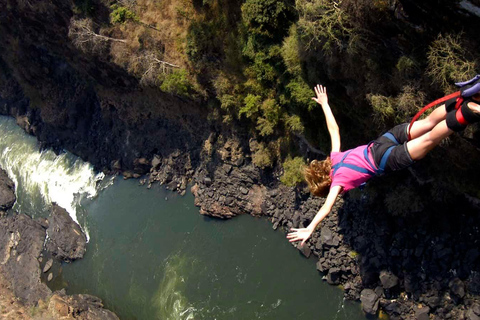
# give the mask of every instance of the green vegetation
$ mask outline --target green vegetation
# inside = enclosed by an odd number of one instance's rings
[[[246,0],[242,2],[227,0],[169,0],[163,1],[139,0],[133,1],[75,0],[75,19],[80,20],[90,15],[96,33],[118,39],[104,48],[110,51],[103,55],[139,79],[142,85],[156,87],[163,91],[203,103],[208,102],[209,118],[213,121],[221,120],[228,125],[240,125],[259,144],[251,150],[252,163],[261,168],[280,166],[280,159],[286,159],[284,183],[292,185],[300,181],[300,170],[293,174],[292,155],[299,154],[294,137],[301,135],[320,151],[328,151],[328,137],[322,112],[311,99],[314,85],[320,83],[327,86],[333,111],[342,128],[342,143],[349,147],[363,143],[396,124],[407,121],[426,103],[451,90],[453,81],[466,80],[475,74],[479,63],[477,55],[478,40],[469,20],[463,20],[451,10],[455,5],[437,6],[429,2],[424,5],[446,19],[439,24],[423,12],[415,12],[425,20],[423,25],[410,21],[407,12],[385,0],[365,1],[339,0]],[[108,19],[102,18],[99,10],[94,10],[94,5],[112,9]]]
[[[127,8],[116,4],[115,4],[111,6],[111,8],[113,10],[110,14],[110,19],[113,24],[118,23],[125,23],[128,21],[133,21],[138,22],[139,20],[136,14]]]
[[[193,88],[187,76],[186,70],[180,70],[178,71],[174,71],[170,73],[162,74],[159,77],[160,84],[160,88],[162,91],[177,95],[186,97],[190,97]]]
[[[476,74],[476,63],[467,57],[472,55],[465,50],[465,45],[462,40],[460,35],[455,36],[451,35],[443,36],[441,33],[436,40],[431,43],[428,54],[428,75],[430,75],[436,83],[440,84],[446,93],[452,89],[452,83],[461,79],[468,79],[472,77]]]
[[[283,164],[284,172],[280,179],[282,183],[288,186],[295,186],[303,181],[304,181],[303,171],[304,165],[305,167],[305,162],[302,157],[296,157],[294,158],[288,157]]]
[[[250,146],[252,153],[252,161],[254,165],[262,169],[264,169],[268,167],[272,167],[274,163],[274,158],[272,153],[270,149],[263,143],[258,143],[255,141],[251,141]]]

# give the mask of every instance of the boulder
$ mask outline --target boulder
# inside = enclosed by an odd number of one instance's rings
[[[15,187],[13,182],[8,176],[6,172],[2,169],[0,169],[0,210],[7,210],[11,208],[14,204],[16,200],[15,191]]]
[[[459,298],[463,298],[465,295],[465,286],[464,282],[461,279],[457,278],[453,278],[449,283],[449,287],[452,294]]]
[[[0,273],[4,280],[8,283],[14,294],[17,297],[24,303],[31,304],[35,304],[41,299],[45,300],[51,292],[49,288],[39,280],[41,272],[38,260],[43,249],[45,238],[45,229],[37,222],[27,215],[21,214],[15,214],[0,220]]]
[[[334,267],[335,268],[330,268],[326,277],[326,279],[328,283],[333,285],[337,285],[340,283],[341,269]]]
[[[416,320],[427,320],[431,319],[429,318],[430,308],[427,306],[417,305],[412,309],[414,309],[415,317]]]
[[[49,222],[49,226],[47,232],[48,237],[45,245],[46,249],[52,253],[52,255],[61,260],[69,262],[83,257],[86,250],[86,237],[79,226],[70,216],[67,211],[54,203],[52,205],[52,213],[48,220]]]
[[[382,284],[382,287],[385,289],[391,289],[398,285],[398,277],[391,272],[390,271],[382,270],[380,273],[379,278]]]
[[[365,289],[361,291],[360,299],[362,306],[362,310],[366,313],[371,315],[375,315],[377,313],[379,305],[379,297],[375,292],[374,290],[370,289]]]
[[[479,315],[475,313],[473,309],[469,309],[466,314],[466,319],[469,320],[480,320],[480,316]]]
[[[309,258],[311,254],[311,250],[310,247],[306,244],[302,245],[304,246],[298,246],[299,251],[307,258]]]

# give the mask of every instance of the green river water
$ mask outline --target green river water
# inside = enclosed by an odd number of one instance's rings
[[[50,151],[39,152],[36,139],[25,134],[10,118],[0,117],[0,164],[16,182],[18,200],[14,209],[35,216],[47,216],[49,203],[56,202],[63,206],[88,234],[89,240],[85,257],[70,264],[63,264],[57,271],[55,279],[49,285],[52,289],[66,288],[68,294],[87,293],[100,297],[106,306],[122,319],[280,319],[353,320],[365,319],[359,304],[343,300],[342,290],[324,283],[315,268],[316,258],[306,259],[286,241],[283,231],[273,231],[270,221],[245,215],[226,221],[201,216],[190,192],[182,197],[155,184],[150,190],[139,185],[139,181],[108,177],[95,173],[90,165],[67,153],[58,156]]]

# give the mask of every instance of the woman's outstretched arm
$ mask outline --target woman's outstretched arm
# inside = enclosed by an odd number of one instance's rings
[[[290,242],[301,241],[301,246],[303,246],[306,241],[311,235],[315,229],[318,224],[329,214],[335,202],[338,195],[344,187],[338,186],[333,186],[330,190],[324,203],[310,224],[305,228],[292,228],[291,230],[292,232],[287,234],[287,238],[288,238]]]
[[[328,103],[328,98],[326,88],[321,85],[317,85],[314,89],[317,96],[311,99],[321,105],[323,111],[326,119],[327,126],[331,139],[331,147],[332,145],[331,152],[340,152],[341,142],[339,128],[336,121],[334,116]]]

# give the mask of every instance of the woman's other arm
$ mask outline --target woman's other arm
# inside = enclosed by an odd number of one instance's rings
[[[310,224],[305,228],[292,228],[291,230],[292,232],[287,234],[287,238],[288,238],[290,242],[301,241],[301,246],[303,246],[306,241],[311,235],[317,226],[330,212],[335,202],[338,195],[344,187],[338,186],[333,186],[330,190],[324,203]]]
[[[339,128],[336,121],[334,116],[328,103],[328,98],[326,88],[321,85],[317,85],[314,89],[317,96],[311,99],[315,101],[321,105],[323,111],[326,119],[327,126],[331,139],[331,147],[332,145],[331,152],[340,152],[341,142]]]

